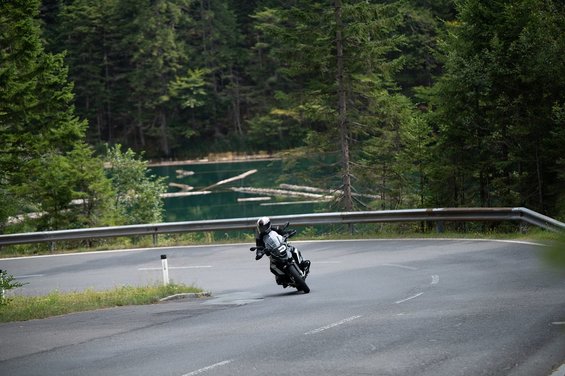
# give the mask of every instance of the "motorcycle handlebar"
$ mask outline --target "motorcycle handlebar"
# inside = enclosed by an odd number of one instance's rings
[[[297,232],[296,230],[291,230],[287,235],[288,239],[289,238],[295,235]]]

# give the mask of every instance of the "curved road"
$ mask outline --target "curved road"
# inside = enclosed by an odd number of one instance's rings
[[[167,248],[0,260],[0,267],[28,284],[19,291],[28,294],[44,294],[52,290],[101,289],[123,284],[144,284],[161,279],[161,254],[167,254],[172,281],[196,285],[212,292],[213,297],[204,299],[185,299],[143,307],[123,307],[26,322],[0,324],[0,375],[162,375],[181,376],[204,375],[477,375],[564,375],[565,368],[565,274],[545,265],[542,258],[543,248],[532,244],[496,241],[452,240],[369,240],[359,241],[297,242],[306,257],[312,260],[312,272],[308,279],[312,292],[306,295],[276,286],[265,259],[255,262],[248,245]]]

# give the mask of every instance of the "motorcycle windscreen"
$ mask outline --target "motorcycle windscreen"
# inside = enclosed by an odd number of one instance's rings
[[[268,234],[264,235],[263,240],[266,247],[273,250],[277,249],[282,245],[284,240],[282,236],[280,235],[275,231],[270,231]]]

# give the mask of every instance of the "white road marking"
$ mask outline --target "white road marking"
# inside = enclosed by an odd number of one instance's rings
[[[315,261],[315,264],[338,264],[342,263],[342,261]]]
[[[45,275],[43,274],[32,274],[30,275],[24,275],[14,276],[15,279],[23,279],[27,278],[42,277]]]
[[[432,275],[432,280],[431,285],[435,285],[439,283],[439,276],[437,275]]]
[[[351,239],[329,240],[300,240],[300,243],[316,243],[339,242],[392,242],[400,240],[404,242],[406,241],[417,242],[439,241],[444,242],[491,242],[510,243],[528,245],[543,246],[547,246],[547,244],[540,243],[527,241],[508,240],[500,239],[487,239],[465,238],[421,238],[399,239],[389,238],[391,239],[384,239],[380,238],[378,239]]]
[[[184,376],[191,376],[198,375],[205,372],[213,369],[219,367],[226,365],[234,361],[232,360],[226,360],[200,369],[181,375]]]
[[[400,268],[404,269],[413,270],[418,270],[417,268],[403,265],[397,264],[393,264],[387,263],[389,264],[382,264],[382,266],[387,266]]]
[[[552,322],[553,325],[565,325],[565,322]]]
[[[400,300],[395,302],[397,304],[398,304],[411,300],[420,296],[423,295],[423,292],[416,294],[405,299]]]
[[[211,268],[214,266],[208,265],[204,265],[200,266],[187,266],[175,267],[171,267],[167,268],[170,270],[175,269],[196,269],[207,268]],[[162,270],[162,267],[141,267],[143,268],[138,268],[139,271],[158,270]]]
[[[565,376],[565,364],[562,365],[549,376]]]
[[[304,335],[307,335],[316,334],[324,331],[344,324],[352,321],[361,317],[363,317],[359,315],[355,316],[352,316],[348,318],[342,320],[322,327],[304,333]]]

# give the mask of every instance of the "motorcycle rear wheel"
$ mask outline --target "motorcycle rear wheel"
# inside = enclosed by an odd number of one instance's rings
[[[303,291],[306,294],[310,292],[310,289],[303,278],[301,273],[296,265],[292,264],[288,269],[292,279],[293,280],[296,287],[299,291]]]

